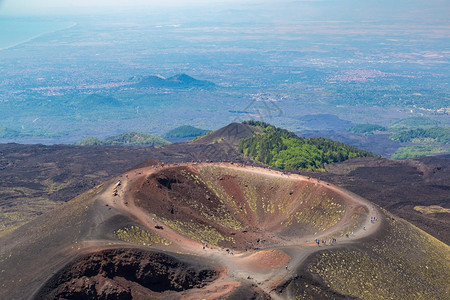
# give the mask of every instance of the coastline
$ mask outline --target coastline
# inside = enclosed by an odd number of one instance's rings
[[[66,27],[43,33],[33,36],[25,40],[3,47],[0,48],[0,51],[7,50],[18,46],[29,42],[33,40],[48,34],[50,34],[65,30],[70,29],[78,25],[77,21],[76,23],[75,21],[74,23]]]

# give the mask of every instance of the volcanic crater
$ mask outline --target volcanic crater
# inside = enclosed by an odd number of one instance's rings
[[[369,211],[368,203],[320,180],[266,169],[231,163],[186,163],[169,165],[158,164],[129,171],[109,183],[95,199],[95,218],[104,218],[94,226],[90,225],[83,244],[78,248],[83,254],[61,269],[44,283],[35,297],[39,299],[51,297],[74,298],[92,297],[102,299],[116,298],[127,299],[144,299],[150,295],[154,298],[178,295],[194,299],[199,295],[208,295],[211,299],[226,295],[232,297],[267,298],[276,285],[283,281],[288,269],[293,269],[317,246],[315,240],[339,239],[360,228],[367,219]],[[203,257],[201,265],[193,255]]]
[[[346,194],[318,180],[250,167],[241,167],[237,165],[201,164],[154,168],[150,174],[143,174],[130,184],[125,196],[127,202],[133,203],[136,207],[152,217],[153,223],[160,223],[193,240],[214,246],[239,250],[259,249],[277,245],[298,244],[301,240],[326,233],[337,236],[351,231],[360,224],[369,211],[366,207],[354,201]]]

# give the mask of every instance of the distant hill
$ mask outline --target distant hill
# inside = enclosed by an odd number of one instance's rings
[[[270,166],[282,169],[289,170],[325,171],[325,164],[340,162],[353,158],[364,157],[375,157],[375,155],[369,152],[355,148],[355,147],[323,138],[311,138],[307,139],[299,137],[292,132],[271,125],[263,122],[253,121],[246,121],[245,124],[258,128],[263,132],[241,140],[239,146],[239,151],[245,155]]]
[[[89,137],[82,140],[75,145],[81,145],[85,146],[92,145],[147,145],[151,146],[160,145],[166,145],[171,143],[162,138],[154,135],[134,132],[130,132],[116,136],[110,137],[103,140],[93,137]]]
[[[194,137],[201,136],[207,134],[211,130],[207,130],[198,128],[188,125],[184,125],[173,129],[169,131],[165,134],[162,136],[165,138],[181,138]]]
[[[148,76],[137,78],[138,82],[135,84],[139,87],[167,88],[211,88],[215,86],[215,84],[209,81],[202,80],[198,80],[188,75],[184,74],[177,74],[177,75],[167,78],[160,76]]]

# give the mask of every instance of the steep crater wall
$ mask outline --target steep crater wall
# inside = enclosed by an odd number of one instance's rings
[[[232,166],[228,167],[216,164],[194,165],[186,166],[175,166],[163,169],[141,178],[131,186],[131,195],[136,205],[158,220],[178,232],[195,240],[224,247],[239,248],[254,248],[277,244],[280,239],[289,239],[294,243],[297,239],[318,233],[331,232],[335,235],[342,235],[356,227],[368,211],[363,206],[353,205],[350,197],[321,183],[316,180],[286,175],[257,168]],[[336,228],[342,228],[338,233]]]

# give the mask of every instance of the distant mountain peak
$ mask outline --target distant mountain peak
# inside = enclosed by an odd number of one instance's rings
[[[178,74],[173,76],[167,79],[171,80],[175,80],[184,81],[186,80],[189,81],[194,80],[192,81],[196,81],[198,80],[184,73],[180,73],[182,74]]]
[[[215,86],[215,84],[209,81],[203,80],[199,80],[184,73],[180,73],[168,78],[166,78],[160,75],[153,75],[141,77],[139,81],[136,84],[140,87],[167,88],[211,88]]]
[[[246,124],[238,123],[232,123],[215,131],[214,131],[207,135],[198,139],[193,143],[200,144],[210,144],[215,143],[219,141],[224,141],[230,145],[238,146],[241,140],[241,139],[253,136],[257,132],[261,132],[261,130],[255,127]]]

